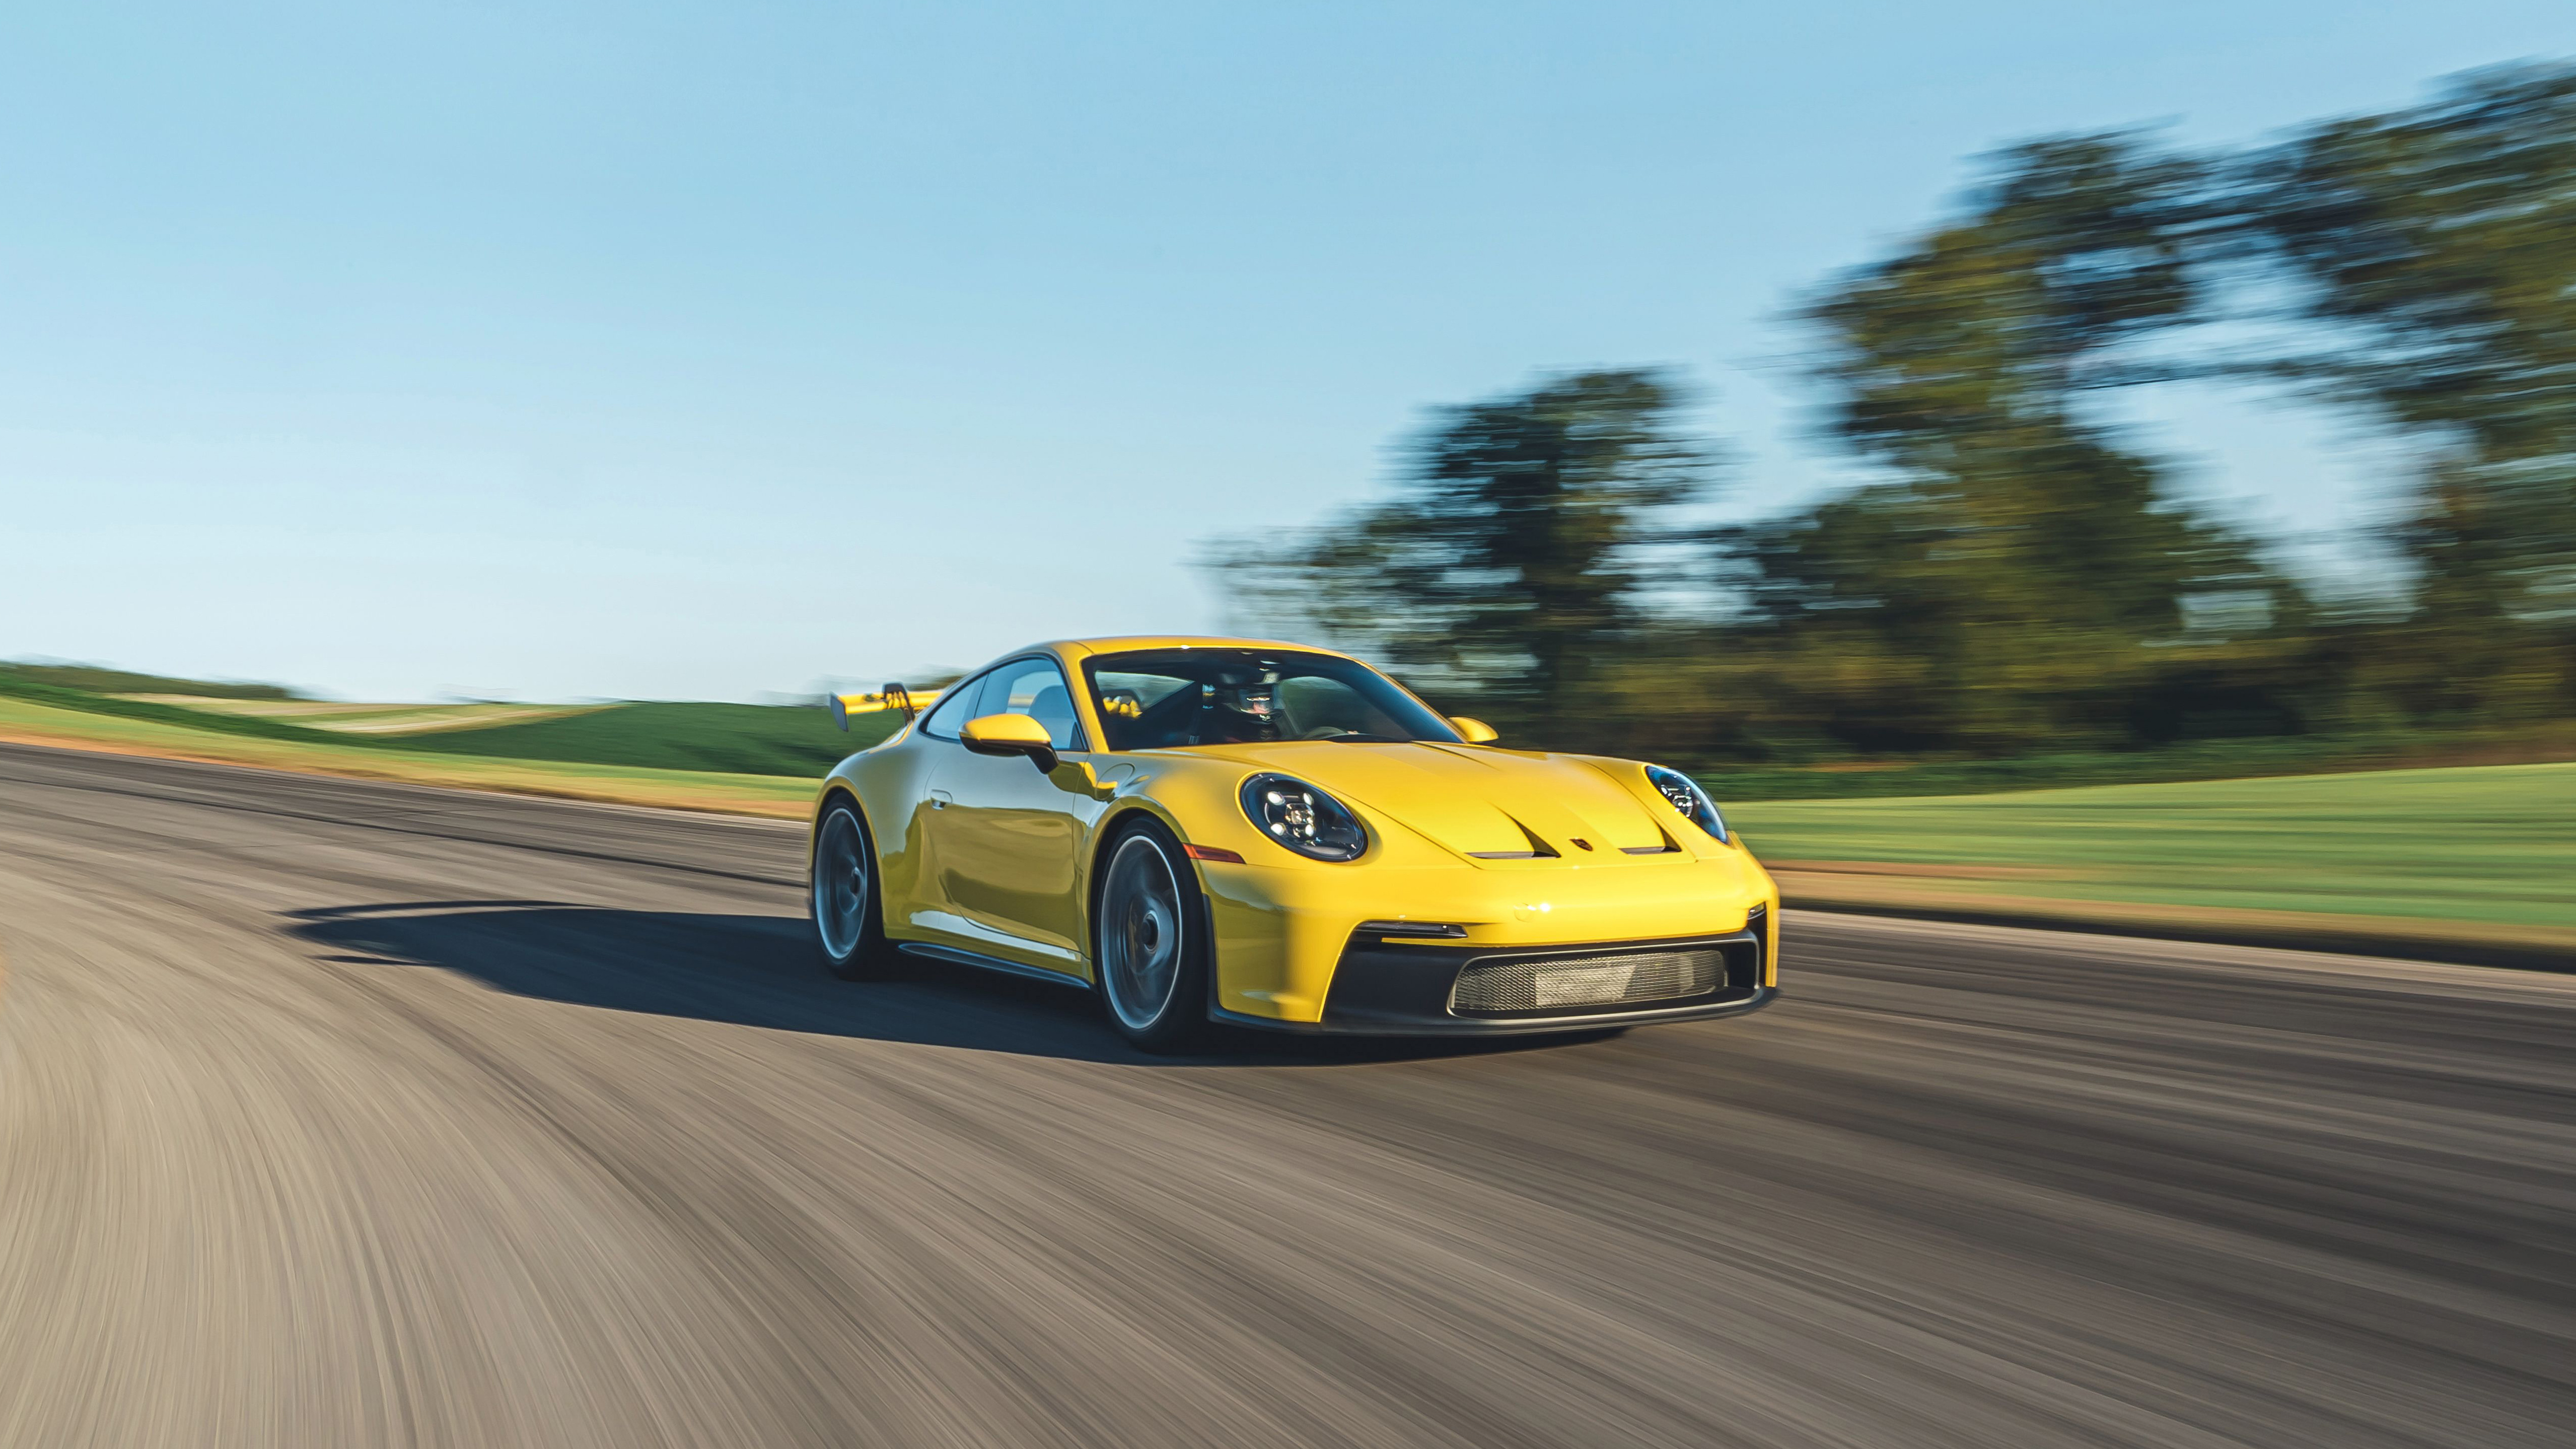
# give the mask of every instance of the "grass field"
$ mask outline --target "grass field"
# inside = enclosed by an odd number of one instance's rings
[[[411,705],[199,698],[176,694],[124,695],[124,699],[232,719],[254,719],[295,729],[396,740],[404,749],[481,757],[816,778],[844,756],[890,734],[897,717],[883,714],[855,716],[848,735],[836,730],[823,709],[706,702],[641,702],[578,706],[502,704]]]
[[[379,739],[286,738],[228,733],[149,719],[116,716],[0,696],[0,739],[423,784],[664,807],[801,818],[810,806],[815,779],[761,774],[675,770],[578,762],[508,760],[390,747]]]
[[[486,758],[814,780],[845,755],[885,737],[900,721],[888,714],[857,715],[844,735],[821,707],[763,706],[711,702],[623,703],[586,706],[351,704],[295,699],[205,697],[178,690],[112,694],[67,686],[14,666],[0,666],[0,698],[72,712],[219,735],[322,748],[379,748]]]
[[[2576,954],[2576,763],[2396,771],[1909,799],[1747,802],[1727,812],[1797,901],[1873,908],[2189,927],[2218,934],[2454,938]]]
[[[465,730],[550,719],[609,707],[597,705],[536,705],[504,703],[426,704],[372,704],[311,700],[228,699],[176,693],[126,693],[121,698],[223,716],[258,718],[337,733],[390,735]]]
[[[482,757],[615,764],[659,769],[708,770],[817,779],[841,758],[890,734],[901,718],[888,712],[853,716],[849,734],[835,730],[825,710],[718,703],[628,703],[538,720],[411,736],[405,741],[414,748]]]
[[[1717,771],[1705,776],[1796,905],[2088,925],[2180,936],[2266,941],[2576,966],[2576,763],[2359,772],[1886,798],[1748,800],[1733,786],[1755,783]],[[890,733],[896,716],[860,716],[843,736],[819,709],[683,703],[560,707],[340,705],[298,700],[110,696],[0,678],[0,738],[480,789],[789,817],[806,811],[815,779],[835,760]]]
[[[2041,753],[1996,759],[1845,759],[1794,766],[1718,762],[1693,765],[1691,773],[1725,800],[1760,800],[1946,796],[2144,783],[2229,780],[2404,769],[2576,761],[2576,719],[2508,728],[2439,729],[2369,735],[2250,738],[2181,742],[2149,750]]]

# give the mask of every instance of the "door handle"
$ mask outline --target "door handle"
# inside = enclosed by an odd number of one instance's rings
[[[929,792],[931,806],[935,809],[943,809],[953,802],[953,796],[948,792],[935,789]]]

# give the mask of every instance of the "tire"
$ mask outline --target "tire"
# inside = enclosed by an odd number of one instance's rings
[[[868,980],[880,974],[890,952],[883,934],[877,864],[868,831],[855,805],[846,797],[835,796],[822,814],[809,867],[808,905],[818,953],[829,972],[845,980]]]
[[[1136,1047],[1155,1054],[1180,1051],[1201,1038],[1207,1027],[1211,977],[1206,905],[1180,846],[1158,823],[1146,820],[1124,830],[1104,850],[1091,928],[1100,997],[1111,1026]]]

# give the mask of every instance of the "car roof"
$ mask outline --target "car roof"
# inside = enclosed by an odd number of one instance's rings
[[[1353,657],[1329,648],[1285,641],[1215,636],[1116,636],[1085,639],[1052,641],[1029,646],[1015,653],[1052,652],[1070,661],[1093,655],[1153,650],[1205,648],[1285,650],[1346,658]]]

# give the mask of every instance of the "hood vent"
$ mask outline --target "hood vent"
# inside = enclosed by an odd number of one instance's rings
[[[1560,854],[1525,824],[1505,811],[1505,815],[1526,839],[1529,848],[1517,851],[1469,851],[1463,853],[1477,859],[1522,859],[1555,858]]]

